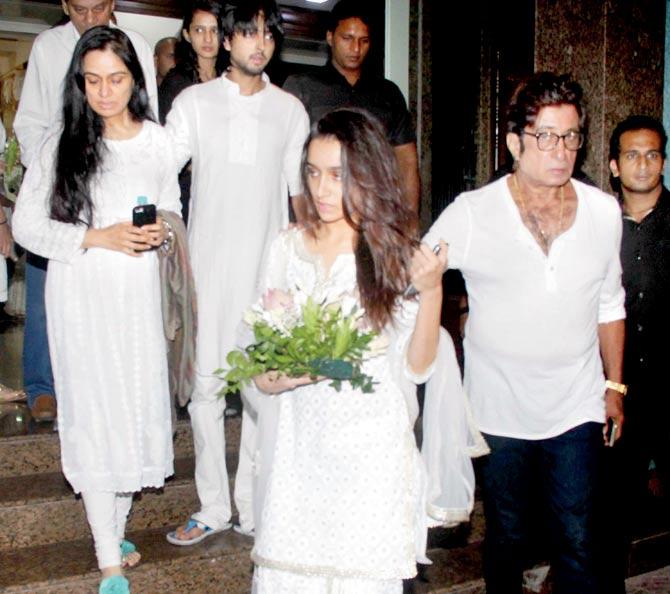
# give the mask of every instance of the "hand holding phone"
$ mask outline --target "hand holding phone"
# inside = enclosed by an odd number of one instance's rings
[[[619,427],[613,418],[609,417],[606,422],[605,443],[607,447],[613,447],[616,441],[619,431]]]
[[[413,285],[409,284],[403,294],[403,298],[408,298],[412,297],[417,294],[417,291]],[[432,250],[435,255],[439,254],[441,250],[440,244],[437,244]]]

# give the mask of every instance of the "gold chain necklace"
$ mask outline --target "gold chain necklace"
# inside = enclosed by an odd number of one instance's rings
[[[514,187],[518,195],[523,212],[531,223],[539,236],[544,251],[548,253],[550,242],[549,234],[544,231],[540,225],[536,214],[532,212],[528,209],[522,192],[518,182],[516,174],[513,174],[512,179]],[[564,185],[560,187],[560,207],[557,232],[555,238],[561,233],[563,225],[564,206],[565,200]]]

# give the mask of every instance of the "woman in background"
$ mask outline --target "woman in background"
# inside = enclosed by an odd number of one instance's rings
[[[176,49],[176,66],[169,71],[159,88],[159,116],[161,124],[165,124],[166,118],[177,95],[187,87],[212,80],[223,73],[227,65],[224,52],[221,52],[222,36],[221,6],[218,2],[207,0],[195,0],[190,6],[190,10],[183,19],[181,36]],[[188,221],[191,179],[190,162],[180,172],[179,181],[181,191],[182,217],[186,225]]]
[[[122,30],[96,26],[83,34],[76,47],[64,84],[62,128],[44,141],[38,160],[29,168],[17,202],[13,228],[18,242],[33,252],[50,259],[46,288],[48,334],[58,400],[59,432],[63,473],[76,493],[82,495],[102,575],[101,594],[125,594],[130,589],[121,567],[137,564],[140,555],[123,536],[133,494],[145,487],[160,487],[173,472],[172,431],[165,342],[161,317],[159,273],[156,249],[171,235],[161,220],[138,228],[130,221],[134,205],[146,201],[166,210],[179,211],[179,193],[170,142],[163,128],[151,121],[142,70],[132,45]]]

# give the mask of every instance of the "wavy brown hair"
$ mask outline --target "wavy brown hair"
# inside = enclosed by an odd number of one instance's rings
[[[380,123],[364,110],[340,109],[328,113],[313,125],[304,147],[302,166],[303,186],[307,196],[304,222],[306,231],[314,237],[320,224],[320,219],[307,184],[307,153],[310,143],[317,138],[335,138],[341,145],[341,157],[343,209],[345,218],[357,234],[355,253],[358,287],[361,303],[373,328],[380,331],[391,320],[398,296],[402,294],[409,283],[409,266],[414,248],[418,245],[418,222],[415,213],[407,206],[402,190],[395,153],[386,138]]]

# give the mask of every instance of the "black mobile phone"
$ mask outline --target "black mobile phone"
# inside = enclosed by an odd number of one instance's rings
[[[618,432],[619,428],[617,423],[612,418],[608,418],[606,422],[606,432],[605,436],[606,444],[609,448],[610,447],[614,446]]]
[[[142,227],[142,226],[156,223],[156,206],[153,204],[142,204],[134,207],[132,211],[132,224],[136,227]]]

